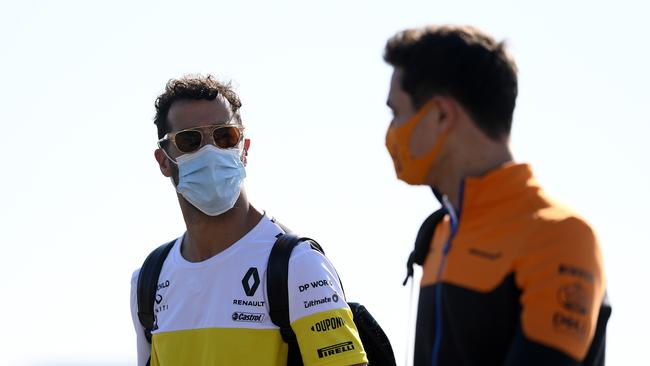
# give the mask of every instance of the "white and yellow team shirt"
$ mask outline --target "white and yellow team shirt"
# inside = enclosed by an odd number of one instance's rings
[[[269,255],[277,235],[284,232],[265,215],[253,229],[226,250],[204,261],[196,263],[189,262],[180,255],[181,237],[177,239],[163,265],[159,279],[154,307],[156,322],[151,346],[146,340],[137,315],[137,280],[139,269],[134,272],[131,282],[131,312],[137,335],[138,366],[144,366],[151,356],[151,366],[208,365],[286,365],[288,347],[270,318],[266,290],[266,267]],[[326,257],[303,242],[294,249],[290,258],[288,286],[290,322],[298,341],[304,365],[351,365],[368,362],[335,270]]]

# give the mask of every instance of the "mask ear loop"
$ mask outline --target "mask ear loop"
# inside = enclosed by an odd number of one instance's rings
[[[159,147],[163,152],[163,153],[165,156],[170,162],[178,167],[178,163],[173,159],[169,156],[165,149],[160,146],[160,144],[159,143]],[[174,179],[174,174],[171,174],[169,177],[171,181],[174,188],[176,189],[177,185],[177,183]]]
[[[158,147],[163,153],[169,161],[176,165],[178,165],[178,163],[167,153],[166,149],[161,146],[160,142],[156,145],[158,145]]]
[[[247,164],[247,162],[248,150],[250,146],[250,139],[246,138],[242,136],[242,142],[238,145],[242,147],[241,159],[245,167]]]

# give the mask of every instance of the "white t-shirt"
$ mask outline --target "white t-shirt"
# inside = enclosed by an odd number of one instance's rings
[[[151,355],[151,365],[286,365],[287,346],[282,340],[278,328],[270,320],[266,289],[266,267],[269,255],[277,236],[284,232],[265,215],[254,228],[226,250],[202,262],[192,263],[184,259],[180,252],[182,236],[177,239],[164,263],[159,277],[154,308],[157,329],[152,332],[152,346],[147,341],[137,315],[137,281],[139,269],[133,273],[131,284],[131,312],[137,335],[138,365],[144,366]],[[335,270],[326,257],[303,242],[295,248],[290,258],[288,286],[290,322],[298,340],[304,365],[348,365],[368,362]]]

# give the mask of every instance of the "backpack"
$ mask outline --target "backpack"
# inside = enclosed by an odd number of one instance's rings
[[[289,317],[288,282],[289,259],[292,251],[297,245],[303,242],[308,242],[313,250],[317,250],[324,255],[324,251],[318,243],[312,239],[289,234],[285,234],[278,237],[270,254],[267,269],[267,291],[270,317],[273,323],[279,327],[282,338],[289,346],[287,365],[293,366],[303,365],[298,343],[295,334],[291,328]],[[364,306],[358,303],[348,302],[353,315],[353,320],[356,326],[370,365],[375,366],[395,366],[396,362],[390,342],[380,326]]]
[[[443,207],[434,212],[424,221],[419,230],[415,240],[414,249],[410,254],[406,264],[407,268],[407,275],[403,282],[403,286],[407,284],[409,278],[413,277],[414,272],[413,265],[416,264],[422,266],[428,253],[435,230],[439,222],[443,219],[447,212]]]
[[[313,249],[325,254],[319,244],[313,240],[296,236],[291,234],[286,234],[278,236],[270,255],[267,267],[267,287],[269,311],[272,322],[279,327],[282,338],[289,346],[287,366],[302,365],[302,360],[295,334],[290,326],[288,307],[288,269],[289,259],[293,248],[302,242],[308,241]],[[156,317],[153,311],[159,277],[164,262],[175,242],[174,240],[160,246],[150,253],[143,263],[138,276],[137,291],[138,318],[144,329],[145,337],[150,344],[152,337],[151,332],[157,329]],[[353,315],[353,320],[359,332],[360,338],[368,357],[370,366],[395,366],[396,364],[392,348],[386,335],[364,306],[357,303],[348,303]]]

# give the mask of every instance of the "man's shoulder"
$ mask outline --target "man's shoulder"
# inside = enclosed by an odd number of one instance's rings
[[[159,245],[150,249],[150,251],[145,254],[141,259],[141,264],[138,268],[133,271],[131,281],[132,286],[137,285],[138,278],[142,269],[142,267],[147,259],[151,255],[156,251],[164,247],[171,245],[167,254],[164,258],[165,262],[168,259],[170,254],[173,247],[177,242],[179,238],[176,238],[172,240]]]
[[[537,211],[532,217],[530,228],[526,233],[525,244],[521,249],[519,258],[524,260],[519,264],[531,268],[537,266],[541,263],[556,264],[559,272],[563,266],[570,266],[589,270],[595,274],[603,272],[603,263],[601,250],[598,238],[591,225],[584,218],[571,208],[556,202],[553,202],[546,207]]]
[[[576,249],[580,247],[584,249],[593,249],[598,245],[596,233],[586,219],[570,208],[560,203],[552,201],[549,206],[539,210],[534,217],[535,223],[532,229],[531,236],[542,241],[547,241],[561,245],[567,245]]]
[[[328,279],[328,281],[339,282],[338,275],[334,266],[326,256],[318,250],[312,248],[308,241],[303,241],[293,249],[289,262],[289,270],[290,278],[294,280],[302,279],[313,280],[317,280]]]
[[[290,265],[298,265],[303,266],[318,265],[324,263],[330,264],[330,263],[326,256],[321,252],[313,248],[308,240],[303,240],[295,247],[291,254],[290,261]]]

